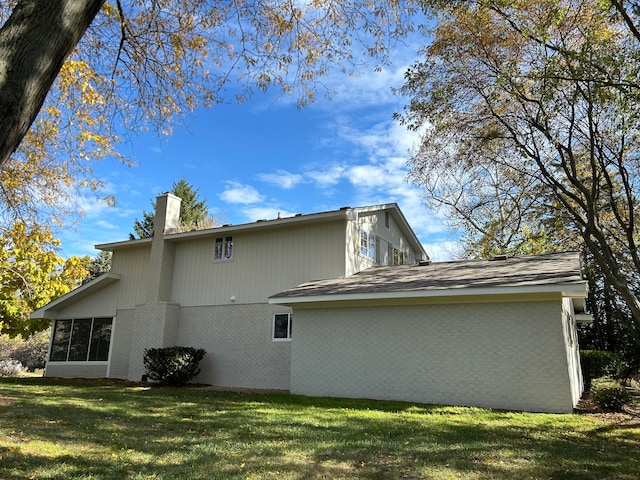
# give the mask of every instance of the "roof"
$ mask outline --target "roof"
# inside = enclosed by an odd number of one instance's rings
[[[512,257],[488,260],[471,260],[433,263],[425,262],[415,265],[370,268],[348,277],[308,282],[270,297],[270,303],[293,304],[352,300],[498,294],[561,292],[566,297],[585,298],[587,293],[587,282],[581,278],[580,257],[578,253],[566,253]]]
[[[413,244],[414,249],[422,253],[422,258],[429,258],[417,236],[401,211],[397,203],[390,203],[379,205],[359,207],[343,207],[337,210],[308,214],[297,214],[293,216],[273,219],[264,219],[248,223],[235,225],[227,224],[213,228],[179,233],[165,234],[164,238],[169,241],[178,242],[195,238],[214,237],[258,229],[266,229],[313,223],[318,223],[330,221],[355,219],[360,212],[389,211],[401,228],[404,234]],[[129,248],[147,244],[151,246],[152,238],[140,239],[114,242],[96,245],[99,250],[112,251],[123,248]]]

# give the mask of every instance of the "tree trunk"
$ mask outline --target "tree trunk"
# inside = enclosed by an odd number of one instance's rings
[[[0,30],[0,169],[18,146],[38,114],[49,91],[66,58],[72,51],[103,5],[104,0],[21,0]]]

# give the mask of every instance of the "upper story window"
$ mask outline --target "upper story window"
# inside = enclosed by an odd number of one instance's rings
[[[368,245],[368,237],[367,233],[363,230],[361,230],[360,233],[360,252],[361,254],[366,256],[367,255]]]
[[[375,235],[371,234],[369,235],[368,254],[368,255],[371,259],[376,260],[376,239]]]
[[[367,232],[361,229],[360,234],[360,251],[361,255],[369,257],[374,260],[376,259],[376,236],[373,234],[367,234]]]
[[[229,260],[233,258],[233,239],[230,235],[226,237],[222,237],[216,238],[215,242],[214,255],[214,260]]]
[[[385,218],[385,226],[386,228],[390,228],[390,215],[388,211],[386,211],[384,212]]]

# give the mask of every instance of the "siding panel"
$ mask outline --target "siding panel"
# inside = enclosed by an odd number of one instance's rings
[[[313,279],[337,277],[344,275],[344,249],[335,247],[345,243],[345,227],[343,222],[329,222],[320,224],[293,228],[268,229],[233,233],[234,251],[231,261],[213,261],[213,256],[215,237],[187,241],[177,244],[173,283],[172,302],[186,306],[240,303],[263,303],[270,295]]]

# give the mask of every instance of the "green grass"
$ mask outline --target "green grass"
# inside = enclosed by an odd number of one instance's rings
[[[586,416],[521,413],[388,402],[235,393],[206,390],[118,386],[99,381],[67,381],[38,378],[0,379],[0,397],[12,397],[14,403],[0,402],[0,478],[9,479],[349,479],[627,479],[640,478],[640,427],[611,424]]]

